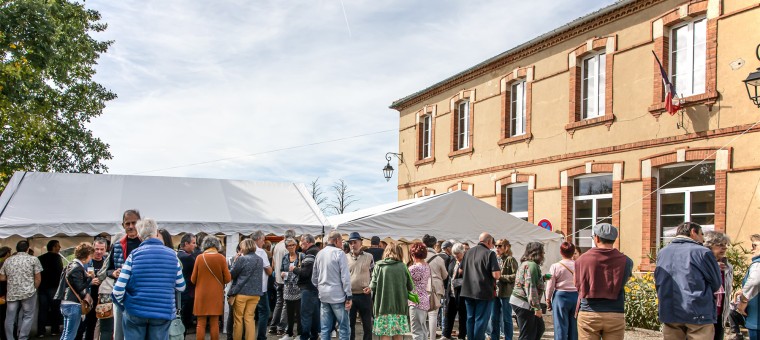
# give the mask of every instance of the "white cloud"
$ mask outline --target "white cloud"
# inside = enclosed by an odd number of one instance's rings
[[[187,0],[147,1],[87,1],[86,6],[100,11],[109,28],[96,38],[115,40],[113,47],[101,57],[96,80],[119,95],[91,125],[95,134],[110,144],[114,159],[108,163],[111,173],[127,174],[170,168],[149,175],[184,176],[306,182],[319,176],[325,189],[338,178],[344,178],[359,199],[356,209],[396,200],[395,178],[387,184],[381,173],[385,152],[398,150],[398,113],[387,108],[390,103],[607,4],[614,0],[522,1],[344,1],[351,36],[339,0],[253,1],[240,0],[208,1]],[[343,141],[186,167],[176,166],[250,154],[384,130],[394,131]]]

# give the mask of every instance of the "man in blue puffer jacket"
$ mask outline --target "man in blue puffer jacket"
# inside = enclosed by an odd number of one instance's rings
[[[137,223],[137,231],[143,243],[129,255],[121,268],[121,272],[113,290],[114,302],[124,307],[123,329],[125,339],[168,339],[168,332],[171,321],[176,317],[176,292],[184,291],[186,285],[184,279],[181,266],[175,252],[164,245],[157,233],[158,228],[156,222],[152,219],[144,219]]]
[[[714,339],[714,325],[717,319],[714,293],[722,286],[722,280],[718,263],[710,249],[701,245],[703,241],[703,233],[702,228],[698,223],[686,222],[677,227],[676,238],[660,251],[657,257],[657,264],[655,272],[655,281],[659,303],[659,320],[664,323],[663,330],[664,339]]]

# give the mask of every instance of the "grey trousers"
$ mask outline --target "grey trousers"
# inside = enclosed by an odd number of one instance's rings
[[[410,326],[413,340],[428,340],[428,328],[426,322],[428,311],[422,310],[417,308],[413,306],[409,306],[410,322]]]
[[[32,296],[22,300],[12,301],[7,301],[7,312],[5,322],[5,331],[7,339],[14,339],[25,340],[29,339],[29,335],[32,327],[33,319],[37,311],[36,312],[37,293],[32,295]],[[19,328],[19,334],[17,338],[14,334],[14,324],[18,316],[19,308],[22,313]]]
[[[114,303],[113,314],[113,340],[124,340],[123,324],[124,310],[120,308]]]

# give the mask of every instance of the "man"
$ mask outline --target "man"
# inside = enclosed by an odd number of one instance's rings
[[[321,339],[329,339],[334,325],[338,323],[339,340],[348,340],[350,335],[349,318],[348,311],[352,306],[351,279],[346,256],[342,249],[342,235],[337,231],[333,231],[328,235],[327,245],[316,257],[313,268],[312,283],[317,287],[321,304],[320,314],[321,324]]]
[[[36,305],[37,298],[36,294],[42,278],[41,273],[43,269],[39,259],[28,254],[29,246],[29,242],[25,240],[17,242],[16,249],[17,253],[13,255],[4,261],[4,265],[0,269],[0,281],[7,281],[5,331],[6,339],[12,339],[27,340],[31,329]],[[14,333],[14,326],[18,313],[21,308],[22,316],[18,329],[18,338]]]
[[[363,340],[372,340],[372,322],[373,305],[371,293],[369,286],[371,278],[371,274],[375,265],[373,256],[367,253],[362,250],[362,238],[358,232],[352,232],[349,237],[350,252],[347,257],[351,281],[352,295],[352,306],[350,312],[350,328],[351,330],[350,339],[355,340],[355,325],[358,312],[361,319],[363,330]]]
[[[427,247],[427,254],[426,261],[430,268],[432,279],[431,300],[435,301],[435,306],[431,305],[428,314],[429,340],[435,340],[436,336],[436,329],[438,317],[438,313],[441,306],[441,300],[445,292],[445,283],[448,277],[446,262],[448,255],[444,253],[436,253],[433,247],[437,244],[437,237],[425,234],[422,239],[423,244]]]
[[[263,248],[266,241],[265,234],[260,230],[255,232],[251,235],[251,239],[255,242],[257,247],[255,253],[258,256],[262,259],[264,269],[262,273],[262,297],[256,308],[256,315],[258,319],[256,326],[257,338],[259,340],[266,340],[267,327],[270,311],[269,301],[267,289],[268,287],[268,279],[273,270],[266,251]]]
[[[104,238],[98,237],[93,241],[94,254],[93,252],[93,257],[88,266],[93,268],[96,275],[92,280],[90,287],[90,294],[93,300],[93,305],[91,311],[86,316],[83,322],[81,323],[77,332],[77,339],[93,340],[94,338],[95,327],[98,320],[96,316],[95,309],[99,302],[99,290],[101,282],[100,281],[101,276],[99,275],[102,271],[104,279],[106,272],[103,270],[107,269],[107,255],[106,257],[107,242]],[[112,322],[112,319],[110,319],[103,322]]]
[[[181,316],[186,332],[190,333],[194,333],[195,328],[193,324],[193,314],[195,286],[191,281],[191,278],[194,267],[196,257],[195,250],[197,248],[196,237],[190,233],[185,233],[180,241],[180,249],[176,252],[183,269],[183,277],[186,283],[186,289],[182,292],[181,299]]]
[[[302,234],[300,242],[300,246],[304,255],[299,267],[291,267],[290,269],[298,278],[298,284],[301,291],[301,304],[300,315],[301,329],[300,340],[317,340],[320,332],[320,320],[319,316],[320,302],[318,298],[318,291],[316,287],[312,282],[313,267],[315,259],[320,250],[316,244],[313,236],[309,234]]]
[[[381,239],[377,236],[372,236],[371,240],[370,241],[370,248],[366,249],[365,253],[366,252],[372,255],[374,262],[376,262],[381,261],[384,250],[380,245]]]
[[[484,340],[487,324],[490,318],[495,294],[496,281],[500,276],[500,269],[496,253],[490,250],[494,248],[494,239],[489,233],[481,233],[478,245],[466,251],[460,267],[463,280],[460,296],[464,298],[467,312],[467,340]]]
[[[127,339],[167,339],[171,322],[176,316],[176,292],[183,292],[186,287],[180,263],[175,252],[164,245],[158,233],[158,226],[153,219],[140,220],[136,227],[140,239],[144,240],[138,249],[134,250],[127,258],[122,265],[118,279],[113,290],[114,303],[123,307],[124,336]]]
[[[134,250],[141,244],[136,227],[137,222],[141,219],[140,212],[135,209],[125,210],[122,216],[122,226],[125,231],[125,236],[120,240],[113,243],[113,247],[108,258],[108,264],[107,275],[114,279],[118,279],[123,263],[131,253]],[[124,340],[123,325],[122,317],[124,312],[119,305],[115,303],[113,313],[114,333],[113,340]]]
[[[286,230],[283,241],[278,242],[273,251],[273,257],[272,262],[274,267],[276,291],[276,303],[269,331],[270,334],[283,335],[287,322],[287,312],[283,296],[284,280],[281,275],[282,270],[281,266],[283,257],[288,253],[284,240],[290,238],[295,239],[295,230]]]
[[[739,307],[737,312],[746,314],[745,325],[749,333],[750,339],[756,339],[760,338],[760,293],[760,265],[760,234],[754,234],[750,236],[751,244],[751,263],[743,280],[742,289],[738,295],[741,301],[747,303],[743,313]]]
[[[718,262],[711,250],[701,245],[703,241],[703,234],[702,227],[698,224],[690,222],[684,222],[676,228],[676,237],[658,253],[655,274],[655,282],[659,303],[659,320],[664,323],[663,330],[663,336],[667,339],[714,339],[714,324],[717,320],[714,293],[722,286],[722,278]]]
[[[580,309],[577,319],[579,339],[623,339],[625,328],[624,301],[625,303],[624,286],[632,275],[633,261],[618,250],[614,248],[614,243],[618,236],[618,229],[607,222],[594,225],[592,231],[593,237],[596,247],[590,249],[575,262],[575,269],[574,282],[579,294],[580,302]]]
[[[452,248],[452,253],[454,258],[449,265],[448,269],[450,281],[446,288],[446,303],[444,323],[441,340],[448,340],[452,339],[452,333],[454,321],[458,315],[460,321],[458,324],[458,339],[465,339],[466,335],[466,307],[463,299],[460,294],[461,293],[462,279],[459,271],[465,252],[464,246],[460,243],[456,243]]]
[[[42,280],[38,290],[38,318],[37,329],[38,337],[45,337],[46,325],[51,327],[51,335],[55,336],[59,333],[62,320],[60,309],[60,300],[55,300],[54,298],[63,269],[63,259],[59,253],[61,248],[60,244],[58,240],[50,240],[47,244],[47,253],[43,254],[38,257],[43,269],[42,276]]]

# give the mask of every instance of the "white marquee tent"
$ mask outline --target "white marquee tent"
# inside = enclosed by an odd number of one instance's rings
[[[498,239],[505,238],[510,241],[514,255],[518,260],[523,253],[527,243],[535,241],[542,242],[545,246],[546,253],[545,268],[560,259],[559,249],[563,240],[562,236],[515,217],[480,200],[463,191],[455,191],[427,197],[396,202],[353,212],[329,217],[330,223],[342,233],[358,232],[364,237],[376,236],[404,241],[419,239],[426,234],[434,235],[440,240],[451,239],[461,242],[465,241],[473,245],[477,244],[480,233],[487,232]]]
[[[293,229],[299,234],[304,233],[321,234],[325,228],[329,231],[329,224],[303,184],[215,179],[64,173],[16,172],[0,197],[0,239],[12,236],[35,237],[97,235],[104,232],[112,235],[123,230],[121,226],[121,213],[127,209],[139,209],[144,217],[154,218],[160,225],[174,235],[185,232],[233,235],[235,243],[238,233],[248,234],[257,229],[270,233],[281,235],[288,229]]]

